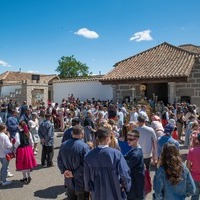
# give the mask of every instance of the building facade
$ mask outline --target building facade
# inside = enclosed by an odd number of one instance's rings
[[[182,45],[178,47],[172,45],[165,42],[155,47],[119,62],[114,65],[114,69],[107,74],[103,76],[101,80],[102,84],[111,84],[113,88],[114,100],[124,101],[126,98],[130,101],[143,99],[143,98],[160,100],[164,101],[165,104],[179,102],[183,101],[200,106],[200,47],[193,45]]]
[[[14,102],[16,102],[20,104],[24,101],[26,101],[28,105],[38,106],[42,101],[46,104],[53,99],[53,80],[58,79],[60,79],[55,75],[45,75],[28,73],[7,71],[6,73],[0,74],[0,100],[1,102],[5,101],[8,102],[10,98],[11,100],[12,98]]]

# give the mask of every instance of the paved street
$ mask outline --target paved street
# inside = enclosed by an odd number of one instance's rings
[[[33,200],[42,199],[56,199],[60,200],[65,198],[65,189],[63,185],[64,181],[63,182],[63,177],[60,173],[59,169],[57,167],[57,156],[60,144],[61,138],[56,136],[55,141],[55,150],[54,161],[55,167],[47,168],[41,168],[40,164],[41,146],[42,145],[38,145],[38,147],[39,151],[37,156],[36,156],[38,164],[38,166],[33,170],[31,174],[32,180],[30,184],[28,185],[24,184],[19,181],[22,177],[22,173],[19,171],[15,171],[15,159],[11,160],[10,167],[10,172],[14,173],[14,177],[10,178],[10,180],[13,180],[13,184],[5,187],[0,186],[0,199],[3,200],[30,200],[35,199]]]
[[[23,184],[18,180],[22,178],[22,176],[21,172],[17,171],[15,171],[15,159],[11,160],[10,166],[10,170],[13,174],[14,172],[14,177],[10,178],[10,180],[13,180],[13,184],[5,187],[0,186],[0,200],[30,200],[35,199],[33,200],[42,199],[56,199],[61,200],[66,198],[65,193],[65,189],[63,185],[63,177],[60,173],[59,169],[57,167],[57,156],[59,148],[61,141],[61,137],[56,137],[55,140],[55,150],[54,161],[55,167],[47,168],[41,168],[40,163],[41,147],[40,145],[38,146],[39,152],[37,156],[36,156],[38,164],[37,168],[36,169],[32,171],[31,176],[32,174],[32,181],[29,185]],[[183,156],[187,151],[188,150],[182,149],[181,152]],[[147,197],[147,200],[148,200],[152,199],[152,195],[150,193]],[[154,172],[155,171],[151,171],[151,175],[153,178]]]

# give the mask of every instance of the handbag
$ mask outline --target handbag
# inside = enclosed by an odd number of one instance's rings
[[[11,153],[7,153],[6,156],[6,160],[9,161],[13,158],[15,158],[15,153],[13,152],[9,152]],[[13,141],[12,144],[14,141],[13,139]],[[14,148],[13,146],[12,149]],[[3,147],[2,148],[3,150]]]
[[[13,158],[15,158],[15,153],[13,152],[6,154],[6,158],[8,162],[9,161]]]
[[[144,187],[145,191],[145,195],[146,195],[152,191],[152,186],[150,174],[149,170],[146,169],[145,172],[145,189]]]

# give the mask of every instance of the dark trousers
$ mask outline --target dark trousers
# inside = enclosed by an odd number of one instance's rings
[[[149,158],[144,158],[144,163],[147,170],[149,170],[151,161],[151,157]]]
[[[69,188],[67,188],[67,200],[89,200],[89,193],[87,192],[77,192]]]
[[[46,166],[51,166],[53,165],[53,161],[51,160],[53,160],[54,152],[54,147],[52,146],[47,146],[43,145],[42,148],[41,164],[44,166],[46,164],[48,165]]]

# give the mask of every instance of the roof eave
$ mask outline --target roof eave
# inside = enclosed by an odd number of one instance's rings
[[[182,76],[178,77],[166,77],[162,78],[164,77],[156,78],[139,78],[123,79],[106,79],[102,80],[104,79],[98,80],[104,85],[111,84],[115,85],[120,84],[133,84],[150,83],[159,83],[176,82],[187,82],[187,80],[188,76]]]

